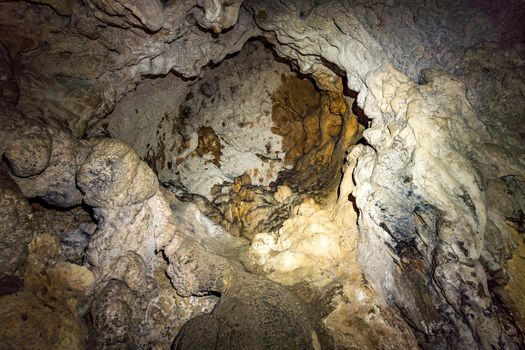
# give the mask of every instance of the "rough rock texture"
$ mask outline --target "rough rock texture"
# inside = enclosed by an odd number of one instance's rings
[[[119,141],[106,139],[77,140],[114,109],[116,104],[142,80],[175,72],[179,77],[169,76],[184,92],[205,65],[223,60],[227,54],[239,51],[250,38],[263,35],[278,55],[294,62],[302,73],[313,76],[319,89],[338,97],[339,74],[348,88],[358,93],[357,104],[371,120],[355,155],[357,164],[352,174],[356,186],[341,200],[354,199],[359,212],[357,244],[354,253],[358,273],[340,281],[340,296],[328,293],[334,309],[320,316],[332,335],[319,341],[343,348],[358,342],[361,347],[377,348],[364,329],[379,329],[373,333],[396,338],[400,348],[414,345],[407,324],[422,348],[523,348],[522,262],[525,167],[522,114],[525,109],[523,27],[525,8],[522,1],[491,2],[438,0],[430,2],[374,1],[276,1],[256,0],[236,1],[70,1],[0,2],[0,53],[0,151],[25,197],[39,197],[56,206],[71,207],[84,199],[92,205],[99,225],[88,246],[87,257],[95,276],[93,323],[98,333],[99,347],[144,347],[169,318],[146,319],[139,314],[160,299],[158,270],[161,265],[186,282],[172,281],[182,294],[203,293],[203,289],[225,294],[210,316],[200,316],[201,324],[213,327],[236,284],[228,271],[241,271],[236,249],[210,248],[225,245],[211,238],[218,230],[208,221],[201,230],[192,227],[201,213],[182,220],[173,215],[153,175],[130,148]],[[240,202],[283,204],[285,213],[297,198],[275,188],[245,191],[259,179],[253,175],[250,182],[239,181],[240,199],[230,198],[210,211],[221,221],[229,210],[239,216],[230,222],[247,227],[247,238],[266,231],[275,242],[264,242],[280,256],[297,253],[323,260],[327,256],[300,244],[302,234],[311,239],[308,217],[319,215],[320,231],[340,231],[329,220],[335,207],[315,208],[310,216],[297,212],[280,231],[272,225],[287,219],[277,204],[277,220],[263,225],[260,218],[274,211],[265,209],[244,223]],[[344,116],[352,102],[325,99],[322,125],[294,133],[295,142],[281,141],[289,160],[301,153],[296,144],[311,145],[315,134],[323,151],[339,145],[335,161],[328,167],[310,167],[311,161],[291,175],[303,180],[306,169],[326,170],[335,179],[348,144],[333,141],[337,131],[354,129],[344,127]],[[220,165],[227,149],[217,127],[201,125],[185,142],[212,168]],[[151,125],[139,124],[156,141],[150,165],[169,164],[163,137],[154,134],[176,116],[159,114]],[[199,255],[198,274],[183,272],[179,264],[190,260],[189,251]],[[190,322],[176,344],[189,344],[188,335],[201,330],[198,320]],[[378,326],[403,318],[399,333]],[[367,304],[374,306],[364,327],[360,317],[347,317],[349,312],[364,316]],[[299,278],[280,269],[272,277],[296,282]],[[213,88],[199,88],[199,99],[214,94]],[[174,98],[178,107],[187,95],[179,91]],[[331,158],[316,149],[313,159]],[[363,291],[352,295],[348,281]],[[345,331],[341,324],[354,325],[353,332]],[[192,191],[209,195],[209,187]],[[115,291],[124,295],[121,301],[112,297]],[[248,280],[238,291],[251,288]],[[162,262],[162,250],[171,265]],[[184,186],[193,188],[189,176]],[[173,181],[172,189],[184,184]],[[177,232],[177,221],[184,227]],[[118,322],[124,316],[129,322]]]
[[[26,114],[44,119],[54,125],[68,126],[77,137],[83,135],[89,123],[106,115],[114,108],[116,103],[144,77],[165,75],[172,70],[186,77],[195,76],[207,62],[222,60],[227,54],[238,51],[248,39],[259,32],[244,9],[239,13],[239,0],[222,5],[220,1],[199,1],[200,9],[195,7],[195,1],[167,2],[163,6],[159,0],[152,0],[147,2],[135,1],[87,1],[87,6],[79,2],[68,3],[68,13],[64,16],[54,11],[55,4],[48,6],[27,4],[22,2],[2,2],[2,31],[9,34],[1,40],[9,49],[12,57],[19,54],[21,70],[17,76],[22,96],[18,106]],[[214,37],[195,26],[195,19],[205,27],[220,28],[230,28],[238,17],[237,24],[223,35]],[[25,28],[13,32],[12,28]]]
[[[232,234],[252,238],[255,233],[277,229],[289,215],[289,204],[298,199],[292,198],[285,204],[273,199],[277,184],[291,187],[299,195],[306,192],[322,201],[327,192],[337,186],[345,150],[358,139],[360,132],[356,117],[351,111],[352,98],[344,95],[341,79],[333,77],[334,82],[320,80],[321,92],[311,80],[297,77],[286,64],[277,62],[269,49],[260,41],[248,42],[239,54],[227,59],[218,66],[204,69],[200,78],[194,81],[186,82],[172,75],[144,83],[122,100],[113,113],[89,131],[93,134],[107,134],[127,141],[155,171],[161,181],[179,194],[203,204],[202,209]],[[206,197],[210,202],[195,197],[194,193]]]
[[[85,349],[87,337],[87,330],[84,326],[78,311],[85,305],[86,299],[95,281],[93,273],[86,267],[68,263],[60,255],[60,246],[57,237],[50,234],[43,234],[34,238],[29,247],[29,254],[24,275],[24,285],[22,291],[0,297],[0,336],[2,340],[1,349],[41,348],[48,349]]]
[[[161,181],[175,190],[201,195],[212,201],[218,195],[213,186],[232,181],[237,177],[247,173],[254,186],[267,186],[273,182],[285,183],[298,191],[321,192],[338,180],[338,170],[347,147],[357,140],[357,120],[350,111],[351,99],[343,95],[343,87],[339,79],[335,91],[319,91],[309,79],[297,77],[286,64],[277,62],[269,49],[259,41],[248,42],[238,55],[227,59],[218,66],[204,69],[200,78],[188,83],[172,75],[140,85],[135,92],[129,94],[108,117],[89,130],[89,134],[107,134],[128,142],[155,171]],[[331,176],[323,175],[322,171],[330,172]],[[279,177],[279,171],[289,170]]]
[[[186,323],[173,343],[173,349],[202,349],[206,348],[225,349],[313,349],[319,346],[315,333],[311,327],[303,306],[295,296],[278,285],[262,278],[245,274],[229,286],[222,294],[219,302],[211,314],[197,317]]]
[[[216,226],[207,218],[201,224],[192,225],[193,237],[182,236],[182,240],[176,240],[166,247],[165,253],[170,263],[167,272],[178,293],[185,296],[213,293],[220,295],[220,299],[211,313],[194,318],[185,324],[172,346],[176,349],[197,349],[206,348],[235,349],[252,348],[256,349],[279,348],[314,348],[317,339],[304,306],[299,299],[284,287],[258,276],[247,274],[235,258],[239,253],[239,240],[227,235],[220,227]],[[185,212],[196,212],[195,206],[189,205]],[[209,229],[215,226],[215,231]]]
[[[220,318],[235,316],[238,320],[249,315],[255,322],[240,329],[244,337],[232,341],[239,347],[246,346],[255,330],[266,336],[259,347],[263,348],[288,341],[291,346],[311,347],[313,334],[306,315],[300,306],[300,301],[282,287],[263,278],[246,274],[238,261],[244,242],[228,235],[195,208],[186,211],[184,203],[178,203],[185,215],[177,214],[177,203],[173,202],[173,214],[152,172],[130,147],[118,140],[105,138],[52,144],[57,147],[70,146],[64,151],[75,152],[81,156],[64,164],[74,169],[74,177],[86,204],[92,206],[98,226],[89,241],[86,252],[86,267],[63,262],[59,255],[59,238],[45,233],[38,237],[29,252],[46,256],[28,257],[24,290],[44,290],[54,296],[55,303],[65,299],[72,312],[55,323],[62,330],[64,322],[72,322],[72,338],[64,340],[61,332],[56,337],[49,333],[57,331],[51,326],[45,337],[51,347],[82,348],[86,340],[80,316],[89,313],[94,334],[89,342],[98,348],[147,348],[153,345],[166,347],[166,337],[157,338],[162,328],[178,331],[177,327],[169,326],[173,319],[159,317],[162,312],[175,309],[162,310],[161,283],[155,273],[162,255],[154,254],[162,249],[169,263],[166,270],[178,294],[187,298],[212,292],[224,293],[212,314]],[[226,310],[237,303],[235,296],[241,294],[252,295],[256,292],[276,295],[270,307],[260,298],[256,306],[249,302],[233,313]],[[82,313],[75,309],[76,304],[68,304],[64,290],[92,294],[92,302],[82,306]],[[49,177],[45,168],[42,173],[28,178],[11,175],[17,182],[23,180],[25,185],[45,183]],[[190,311],[184,317],[195,316],[197,310],[210,310],[205,300],[189,306]],[[14,338],[15,346],[32,346],[36,340],[29,338]],[[8,332],[16,332],[19,326],[7,313]],[[42,128],[52,134],[73,140],[72,135],[58,133],[52,126]],[[269,323],[276,311],[282,315],[282,323]],[[15,164],[25,157],[25,152],[18,157],[14,156],[9,159]],[[229,348],[232,340],[228,337],[218,342]],[[176,308],[184,308],[184,301],[175,299]],[[8,125],[13,120],[9,115],[2,120]],[[235,332],[232,324],[222,333]],[[39,123],[23,118],[28,126]],[[44,193],[50,190],[42,186]],[[173,287],[164,285],[168,290]]]
[[[507,37],[509,27],[488,25],[506,13],[500,8],[497,16],[481,16],[486,25],[461,27],[463,40],[434,45],[435,33],[448,32],[433,21],[433,12],[429,8],[419,14],[415,30],[432,40],[422,48],[435,51],[435,55],[413,54],[412,48],[420,48],[420,38],[404,37],[402,46],[390,38],[401,30],[396,21],[387,20],[412,15],[418,7],[380,5],[373,10],[360,3],[346,4],[331,1],[329,13],[324,6],[305,8],[300,6],[251,2],[251,8],[259,25],[264,29],[276,33],[276,48],[280,54],[297,59],[304,72],[313,72],[328,60],[346,72],[349,87],[359,92],[358,101],[372,121],[371,127],[365,131],[365,138],[371,146],[364,149],[354,173],[357,185],[354,194],[362,214],[359,219],[362,235],[359,248],[359,260],[373,284],[374,288],[387,302],[400,308],[404,316],[420,335],[419,345],[437,347],[453,346],[490,348],[499,344],[514,348],[522,341],[513,326],[505,322],[505,310],[496,311],[487,284],[487,276],[480,259],[486,237],[486,203],[484,187],[491,174],[475,164],[490,164],[496,168],[504,165],[497,158],[505,159],[504,153],[490,144],[506,137],[491,138],[482,122],[489,116],[480,105],[472,105],[466,94],[468,81],[461,81],[439,70],[448,70],[451,74],[460,66],[463,41],[473,45],[499,36],[516,41],[516,36]],[[458,29],[453,23],[477,23],[476,15],[497,10],[479,6],[456,17],[444,17],[451,34]],[[432,9],[454,11],[444,3],[433,2]],[[419,76],[420,68],[436,65],[435,69],[421,72],[420,84],[410,79]],[[511,142],[516,148],[513,154],[519,154],[522,144],[516,136]],[[302,22],[285,20],[290,12],[295,13]],[[506,109],[508,120],[516,120],[515,111]],[[521,177],[524,167],[520,167],[513,175]],[[520,80],[519,68],[511,74]],[[511,63],[515,67],[522,65],[518,59]],[[406,60],[403,55],[411,53],[414,58]],[[516,48],[507,47],[509,57]],[[493,76],[496,85],[501,76]],[[422,295],[428,295],[431,301],[425,301]],[[432,305],[426,312],[423,305]],[[502,155],[490,155],[489,150]],[[483,73],[483,79],[491,80]]]
[[[6,157],[12,167],[12,178],[32,197],[39,197],[51,204],[61,206],[79,204],[81,200],[94,207],[94,215],[98,223],[96,231],[88,230],[93,236],[83,242],[87,244],[86,257],[87,267],[58,262],[58,252],[49,253],[51,257],[34,258],[27,261],[25,290],[31,277],[50,274],[49,279],[31,281],[34,288],[49,291],[56,302],[66,301],[61,289],[75,290],[82,289],[94,294],[95,303],[84,305],[82,315],[88,310],[93,320],[94,331],[98,332],[95,342],[99,348],[118,346],[145,347],[152,342],[146,311],[149,304],[154,303],[159,288],[153,277],[156,240],[161,233],[173,231],[173,223],[168,219],[172,212],[159,191],[157,181],[152,172],[129,147],[120,141],[107,139],[76,140],[70,134],[31,120],[7,105],[0,121],[4,135],[2,152],[12,146],[9,141],[22,146],[17,148]],[[25,160],[35,156],[35,148],[31,148],[33,140],[26,138],[24,133],[7,134],[8,129],[17,122],[22,130],[38,127],[41,135],[51,135],[51,154],[74,155],[76,157],[51,157],[46,169],[29,177],[19,177],[14,170],[17,164],[25,164]],[[54,336],[48,335],[46,339],[62,348],[82,348],[86,337],[75,336],[71,345],[62,344],[61,335],[57,341]],[[7,215],[7,230],[2,232],[2,236],[14,234],[8,229],[17,224],[17,217]],[[16,346],[34,346],[34,338],[19,338],[21,343]],[[90,276],[89,289],[79,277],[67,277],[77,275],[81,272],[82,276]],[[81,317],[80,311],[70,304],[73,320]],[[122,325],[121,318],[128,309],[133,311]],[[39,273],[31,273],[31,264],[38,264]],[[57,236],[52,236],[56,246],[61,232],[56,232]],[[131,296],[125,299],[115,298],[119,294]],[[19,244],[23,248],[24,238],[20,237]],[[19,258],[23,261],[24,255],[21,249]],[[8,193],[1,199],[14,197]],[[15,331],[17,326],[12,326],[8,331]],[[50,225],[57,231],[58,225]],[[41,229],[47,229],[49,225],[44,225]],[[64,174],[60,169],[68,169]],[[20,214],[24,213],[21,207]],[[61,322],[57,321],[58,328]]]
[[[33,234],[29,221],[31,217],[31,210],[27,201],[23,196],[15,182],[9,176],[8,170],[4,164],[0,164],[0,265],[0,275],[10,275],[16,272],[24,263],[27,256],[27,244],[31,241]]]
[[[256,349],[279,348],[314,348],[317,343],[317,337],[311,325],[311,321],[305,307],[298,297],[282,286],[267,280],[263,277],[246,273],[240,262],[242,255],[246,250],[246,241],[230,236],[220,227],[200,213],[194,204],[174,203],[175,208],[174,215],[180,225],[176,228],[180,235],[164,248],[164,253],[170,263],[166,271],[173,285],[181,296],[213,294],[220,295],[220,299],[211,313],[194,318],[184,325],[174,342],[173,349],[228,348],[242,349],[247,347]]]
[[[0,45],[0,96],[8,102],[14,104],[18,102],[19,94],[19,88],[17,82],[16,83],[15,70],[16,68],[8,50],[2,45]]]
[[[0,153],[5,156],[16,178],[17,183],[25,197],[41,197],[51,204],[63,207],[68,207],[80,204],[83,196],[76,186],[75,179],[75,174],[77,166],[77,157],[82,157],[79,141],[73,138],[66,132],[48,127],[37,121],[28,120],[11,105],[6,104],[2,111],[0,122],[2,126],[0,133],[1,138]]]
[[[350,344],[354,348],[383,348],[387,349],[416,348],[416,340],[409,326],[376,299],[362,268],[357,261],[358,230],[356,209],[348,197],[354,189],[352,174],[363,146],[359,145],[352,148],[346,158],[344,174],[335,200],[330,200],[322,206],[310,198],[292,208],[292,216],[284,222],[278,231],[257,234],[252,241],[246,264],[251,269],[255,271],[259,268],[271,279],[284,285],[295,286],[321,317],[320,322],[324,328],[328,329],[331,339],[329,343],[325,341],[321,342],[324,347],[335,348],[347,348]],[[305,285],[309,287],[307,291],[303,290]]]

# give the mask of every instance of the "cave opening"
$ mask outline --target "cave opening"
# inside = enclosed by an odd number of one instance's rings
[[[348,149],[360,140],[369,120],[357,103],[357,92],[347,89],[345,73],[328,63],[330,76],[320,85],[315,76],[301,74],[293,61],[278,57],[271,44],[262,36],[248,41],[240,51],[230,55],[220,62],[208,64],[197,78],[185,79],[174,74],[146,79],[118,104],[110,115],[87,131],[89,136],[104,135],[121,139],[130,144],[155,172],[162,184],[182,200],[196,203],[203,212],[234,235],[252,239],[257,232],[277,231],[289,215],[290,207],[310,198],[321,204],[335,201],[343,174],[342,170]]]
[[[248,41],[240,51],[227,57],[220,62],[207,65],[198,77],[189,80],[173,74],[146,79],[121,101],[110,115],[87,131],[90,136],[104,135],[126,141],[154,171],[165,190],[174,216],[181,223],[196,215],[203,224],[216,232],[225,231],[231,238],[219,235],[219,243],[208,242],[210,233],[202,234],[198,224],[186,225],[204,247],[239,263],[243,270],[256,276],[265,275],[299,297],[306,307],[319,341],[329,347],[334,341],[320,319],[331,314],[330,328],[337,328],[336,323],[348,321],[347,309],[337,311],[330,305],[341,293],[351,300],[358,297],[343,290],[349,285],[366,290],[366,282],[356,265],[357,226],[358,210],[352,193],[353,181],[351,174],[357,159],[350,150],[361,141],[369,120],[357,104],[357,92],[349,90],[344,72],[327,63],[321,75],[301,74],[292,61],[278,57],[270,43],[260,36]],[[185,296],[198,295],[196,312],[202,316],[219,311],[231,298],[219,280],[203,289],[188,289],[179,276],[196,274],[197,268],[177,267],[167,253],[161,253],[160,265],[168,272],[155,275]],[[200,316],[183,325],[174,344],[193,343],[198,338],[204,337],[199,329],[193,329]],[[179,266],[192,266],[202,253],[191,248],[192,258],[177,258]],[[230,287],[242,294],[253,287],[252,277],[243,277],[244,283]],[[255,293],[268,292],[276,286],[266,286]],[[267,295],[259,295],[256,302],[265,302]],[[193,214],[196,207],[200,214]]]
[[[523,60],[523,2],[432,1],[422,6],[416,2],[390,1],[142,0],[0,1],[0,197],[0,347],[58,349],[417,349],[523,349],[525,324],[523,212],[525,204],[523,121],[525,78]]]

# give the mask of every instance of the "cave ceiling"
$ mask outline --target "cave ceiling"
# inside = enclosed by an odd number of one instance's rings
[[[0,2],[0,349],[92,349],[523,349],[525,329],[525,4],[519,0],[494,1],[190,0],[38,0]]]

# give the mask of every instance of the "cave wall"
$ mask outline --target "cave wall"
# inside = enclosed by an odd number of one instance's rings
[[[198,76],[205,65],[222,61],[228,54],[240,51],[249,38],[264,36],[278,55],[293,61],[303,74],[310,74],[321,88],[332,90],[338,74],[345,76],[347,87],[359,93],[356,101],[372,122],[364,133],[366,145],[358,147],[352,194],[359,209],[357,259],[373,289],[376,304],[391,308],[411,326],[420,346],[431,348],[459,347],[464,348],[521,347],[524,328],[521,283],[523,260],[524,153],[522,113],[525,109],[524,86],[523,18],[525,10],[519,1],[500,2],[448,1],[417,2],[306,1],[286,2],[249,0],[219,7],[206,1],[160,2],[151,0],[132,7],[101,1],[69,2],[51,1],[47,3],[1,2],[3,46],[12,64],[21,95],[16,108],[29,117],[82,137],[90,129],[96,136],[103,118],[109,115],[108,133],[128,140],[146,159],[149,135],[159,130],[157,120],[134,140],[124,124],[110,124],[124,114],[133,114],[133,102],[125,100],[153,88],[146,101],[158,94],[167,100],[165,89],[173,88],[174,104],[165,107],[174,117],[192,82],[184,79]],[[19,184],[24,194],[59,201],[64,199],[55,192],[28,185],[23,178]],[[162,82],[142,83],[132,92],[141,79],[167,75],[171,70],[180,76],[159,78],[172,81],[165,88]],[[75,189],[65,188],[68,203],[78,202],[82,195]],[[78,142],[61,135],[64,143]],[[160,166],[159,177],[168,176]],[[62,135],[63,131],[45,131]]]
[[[493,310],[491,295],[487,288],[487,276],[482,265],[497,264],[491,269],[503,270],[505,263],[481,258],[482,252],[492,250],[490,243],[484,244],[485,237],[494,234],[487,230],[487,210],[495,203],[485,197],[487,185],[494,177],[493,168],[508,169],[503,145],[513,139],[512,151],[521,163],[522,145],[517,133],[511,138],[502,135],[494,136],[499,128],[491,129],[483,122],[494,115],[470,99],[481,79],[490,85],[501,86],[500,76],[481,74],[482,78],[473,76],[483,68],[474,68],[470,57],[476,56],[479,63],[489,61],[481,54],[484,41],[492,40],[500,23],[495,20],[503,13],[489,17],[496,25],[468,27],[456,27],[456,20],[443,15],[434,17],[431,9],[448,11],[447,4],[438,2],[426,5],[408,37],[403,36],[388,44],[383,43],[404,28],[395,21],[380,21],[393,11],[392,18],[418,18],[410,7],[381,5],[374,7],[375,17],[365,11],[370,8],[365,5],[331,2],[329,15],[323,6],[311,7],[306,18],[299,17],[304,9],[300,5],[275,7],[261,1],[251,7],[257,22],[262,28],[276,34],[276,48],[282,55],[296,58],[304,72],[314,72],[328,60],[347,73],[349,87],[359,92],[358,101],[372,121],[364,136],[371,146],[362,152],[355,172],[357,205],[361,210],[359,221],[362,234],[359,259],[379,292],[383,290],[385,300],[399,308],[419,332],[430,336],[430,346],[437,346],[441,335],[446,334],[450,346],[472,347],[481,338],[485,347],[511,343]],[[519,37],[499,47],[495,54],[506,51],[505,57],[514,57],[513,69],[506,78],[511,82],[502,94],[515,96],[523,70]],[[437,32],[461,31],[464,39],[436,45],[431,42]],[[458,22],[479,23],[472,17],[484,8],[471,11],[456,11],[462,18]],[[426,294],[439,311],[440,317],[417,303]],[[502,109],[509,112],[505,117],[508,121],[519,119],[520,113],[509,109],[501,98]],[[464,51],[463,41],[477,43],[477,55]],[[500,225],[498,236],[509,238],[512,227]],[[295,11],[298,21],[284,21],[286,11]],[[511,171],[514,177],[522,178],[523,168]],[[419,33],[426,39],[410,41],[411,36]],[[514,203],[515,216],[521,209],[519,200]],[[443,31],[437,18],[452,29]],[[432,58],[423,54],[431,48],[433,52]],[[453,75],[451,65],[462,72]],[[515,98],[520,106],[523,102],[523,96]],[[412,59],[402,59],[401,51]],[[508,36],[502,29],[499,38]],[[494,149],[499,148],[501,153],[495,156]],[[488,76],[492,76],[496,81],[489,83]],[[470,79],[462,79],[462,73]]]
[[[134,148],[143,159],[147,159],[150,165],[157,173],[160,181],[191,193],[202,195],[211,200],[211,191],[214,185],[230,182],[246,172],[251,178],[253,184],[266,186],[277,178],[277,173],[285,167],[281,136],[272,132],[273,122],[272,118],[273,94],[282,84],[283,77],[294,75],[289,66],[275,60],[270,49],[264,47],[263,43],[256,41],[247,44],[240,54],[226,60],[217,66],[204,68],[199,78],[189,81],[185,81],[172,75],[139,85],[136,91],[127,95],[112,113],[100,123],[110,136],[124,140]],[[105,131],[94,128],[88,133],[95,134]]]

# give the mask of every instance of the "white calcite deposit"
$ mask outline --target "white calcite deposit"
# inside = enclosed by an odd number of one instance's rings
[[[199,78],[190,82],[182,82],[171,76],[165,77],[162,83],[153,83],[146,89],[142,86],[125,98],[103,124],[110,134],[129,143],[144,157],[150,157],[161,181],[168,183],[180,183],[188,192],[202,195],[210,199],[213,186],[225,182],[232,182],[234,178],[246,173],[250,175],[253,185],[267,185],[276,179],[279,171],[284,168],[282,145],[282,136],[272,133],[272,94],[280,87],[282,76],[293,74],[289,66],[274,59],[271,51],[260,42],[250,42],[238,55],[228,58],[217,67],[204,69]],[[199,130],[210,127],[218,140],[217,150],[209,149],[199,150]]]
[[[525,210],[525,153],[523,113],[525,109],[524,1],[341,1],[194,0],[100,1],[37,0],[0,2],[0,166],[5,185],[0,187],[5,216],[0,222],[3,263],[0,305],[16,305],[14,311],[0,314],[15,347],[81,348],[84,344],[103,349],[204,349],[332,348],[517,349],[524,348],[525,318],[523,258]],[[37,207],[54,218],[71,216],[83,204],[96,228],[82,233],[74,267],[58,251],[48,256],[28,255],[27,245],[39,229],[32,216]],[[84,281],[69,277],[50,279],[52,295],[40,294],[46,280],[21,281],[23,270],[35,262],[44,274],[55,272],[89,277]],[[69,334],[41,322],[47,317],[72,330]],[[45,225],[49,237],[63,237],[58,225]],[[23,322],[48,335],[41,343]],[[285,77],[293,74],[288,63],[301,72],[292,83]],[[46,317],[33,319],[31,311],[20,315],[15,311],[31,309]],[[57,307],[54,313],[44,307],[50,296]]]

